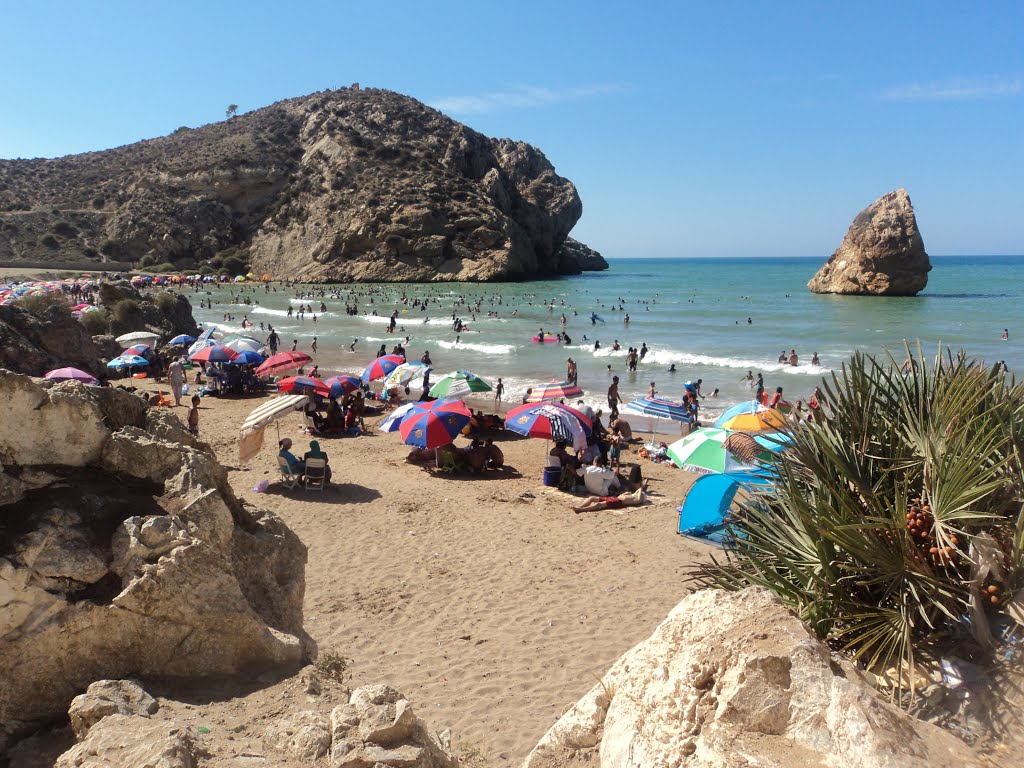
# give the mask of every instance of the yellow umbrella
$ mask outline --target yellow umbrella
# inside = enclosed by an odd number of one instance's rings
[[[748,432],[769,431],[783,428],[785,424],[785,416],[777,409],[769,409],[754,413],[745,413],[737,414],[719,426],[725,429]]]

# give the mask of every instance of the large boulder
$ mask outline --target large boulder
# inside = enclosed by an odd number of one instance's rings
[[[76,697],[72,702],[68,712],[72,728],[78,740],[83,740],[93,726],[105,717],[116,714],[131,716],[148,717],[156,712],[159,707],[155,699],[146,692],[138,682],[130,680],[101,680],[91,684],[85,693]]]
[[[857,215],[840,246],[809,282],[808,287],[812,292],[860,295],[914,296],[925,288],[931,267],[916,220],[909,196],[905,189],[898,189],[885,195]]]
[[[916,720],[881,699],[851,666],[834,661],[825,645],[767,590],[752,588],[736,593],[704,589],[685,598],[647,640],[626,653],[578,703],[552,726],[525,761],[524,768],[647,768],[654,766],[684,766],[695,768],[727,768],[756,765],[765,768],[811,767],[876,768],[930,768],[935,765],[979,766],[978,761],[962,742],[936,727]]]
[[[193,768],[197,765],[195,743],[188,729],[176,723],[153,720],[145,717],[111,713],[92,727],[82,741],[60,756],[53,768]]]
[[[569,236],[559,251],[559,270],[561,274],[574,275],[586,271],[602,271],[608,269],[609,265],[600,253],[577,240]]]
[[[296,535],[271,513],[244,505],[232,494],[225,472],[208,448],[198,443],[168,411],[150,408],[130,392],[67,382],[60,384],[0,371],[0,399],[13,405],[17,418],[0,421],[0,455],[3,465],[0,500],[0,716],[0,753],[7,739],[33,723],[64,714],[70,701],[95,680],[128,676],[185,678],[235,674],[270,668],[295,668],[316,649],[301,628],[306,550]]]

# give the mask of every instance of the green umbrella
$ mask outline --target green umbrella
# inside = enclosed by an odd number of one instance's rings
[[[453,371],[443,376],[434,383],[429,392],[430,396],[437,398],[455,398],[464,397],[472,393],[492,391],[491,385],[470,371]]]
[[[702,428],[692,432],[669,446],[667,450],[668,457],[678,466],[689,471],[704,474],[741,470],[749,467],[736,460],[726,448],[724,444],[732,430],[716,428]]]

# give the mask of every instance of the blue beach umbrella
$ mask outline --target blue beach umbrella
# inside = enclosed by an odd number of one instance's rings
[[[379,423],[378,428],[383,431],[388,432],[398,431],[403,418],[413,409],[416,403],[407,403],[395,409],[395,410]]]
[[[238,364],[257,365],[264,363],[265,358],[257,352],[245,349],[238,351],[238,356],[233,362]]]
[[[658,418],[662,418],[680,422],[692,421],[692,416],[687,408],[678,403],[667,400],[656,398],[644,397],[629,403],[622,408],[620,413],[633,414]]]
[[[731,419],[739,415],[754,414],[768,410],[765,406],[755,400],[751,400],[738,403],[730,407],[719,416],[714,423],[714,427],[722,427]]]
[[[196,341],[196,337],[191,336],[186,334],[181,334],[176,336],[169,341],[167,345],[183,345],[190,344]]]
[[[107,363],[107,367],[116,369],[134,367],[144,367],[150,364],[146,359],[137,355],[122,355],[111,360]]]

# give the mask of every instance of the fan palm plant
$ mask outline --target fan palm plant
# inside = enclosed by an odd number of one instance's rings
[[[761,584],[774,592],[821,636],[876,671],[890,670],[894,696],[912,690],[916,663],[935,658],[954,643],[989,649],[993,643],[991,623],[1006,601],[1024,585],[1024,514],[1024,386],[1016,385],[1000,366],[990,368],[961,354],[939,354],[930,364],[907,347],[907,361],[901,365],[890,355],[881,360],[858,352],[822,385],[824,419],[791,427],[793,447],[771,460],[778,480],[769,491],[755,493],[727,523],[730,536],[724,555],[691,574],[700,585],[732,589]]]

